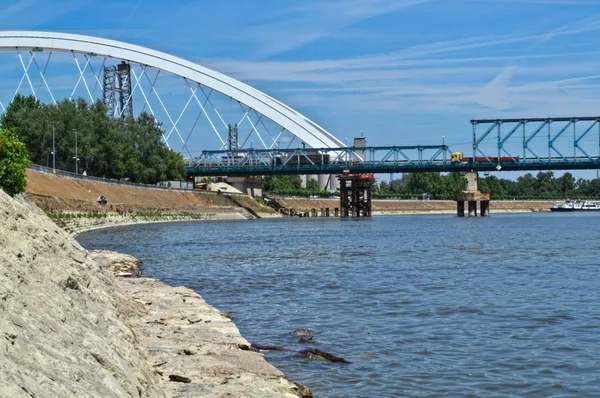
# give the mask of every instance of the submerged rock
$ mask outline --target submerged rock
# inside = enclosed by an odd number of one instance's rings
[[[347,363],[352,363],[341,357],[338,357],[320,350],[316,349],[308,349],[310,350],[305,350],[301,352],[302,357],[306,359],[332,362]]]
[[[285,351],[288,350],[283,347],[268,345],[261,345],[253,343],[251,343],[251,346],[261,351],[265,351],[269,350],[276,351]]]
[[[290,335],[299,336],[303,336],[314,335],[319,334],[309,329],[298,329],[290,333]]]

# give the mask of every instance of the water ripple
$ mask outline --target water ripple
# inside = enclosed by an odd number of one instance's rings
[[[210,303],[234,315],[236,323],[247,340],[286,347],[293,351],[267,352],[268,359],[292,379],[309,385],[318,397],[422,397],[426,396],[493,397],[600,396],[600,267],[600,231],[597,227],[600,215],[512,214],[474,220],[443,216],[380,217],[369,220],[273,220],[257,222],[214,222],[148,225],[91,232],[78,238],[85,247],[117,250],[144,259],[144,275],[196,289]],[[353,362],[345,366],[303,360],[297,352],[307,347],[288,332],[302,327],[318,331],[317,347]]]

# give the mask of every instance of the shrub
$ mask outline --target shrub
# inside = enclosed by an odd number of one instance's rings
[[[13,130],[9,129],[2,129],[0,132],[0,188],[4,190],[9,195],[13,196],[24,191],[26,186],[26,170],[30,164],[28,152],[25,145],[19,141]]]

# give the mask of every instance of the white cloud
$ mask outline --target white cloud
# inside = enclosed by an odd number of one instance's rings
[[[501,110],[510,108],[511,103],[509,86],[512,75],[516,68],[514,67],[506,67],[492,80],[475,93],[474,100],[478,103],[489,108]]]
[[[257,57],[263,58],[301,47],[318,40],[326,39],[337,31],[348,27],[361,21],[381,15],[400,11],[405,8],[431,2],[436,0],[374,0],[370,1],[350,0],[334,0],[330,1],[310,1],[300,7],[292,8],[280,13],[280,21],[251,27],[245,36],[255,42],[258,48]]]

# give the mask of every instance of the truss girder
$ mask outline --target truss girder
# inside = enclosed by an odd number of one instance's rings
[[[203,151],[199,157],[186,160],[188,168],[188,174],[195,175],[249,175],[253,173],[270,174],[327,174],[340,173],[345,169],[363,172],[388,172],[396,170],[417,169],[424,171],[429,168],[444,167],[450,168],[451,164],[447,160],[450,150],[448,146],[432,146],[354,147],[309,149],[304,148],[292,149],[248,149],[217,151]],[[460,171],[460,165],[455,165],[449,171]],[[368,155],[363,159],[357,152],[364,151]]]
[[[14,51],[19,50],[57,52],[70,52],[74,54],[94,55],[144,65],[179,76],[212,89],[232,98],[249,107],[275,122],[313,148],[318,147],[337,148],[345,146],[340,140],[315,123],[298,112],[264,93],[228,76],[189,61],[161,52],[139,46],[111,40],[88,36],[51,32],[17,31],[0,32],[0,51]],[[75,57],[81,76],[89,63],[89,58],[82,69]],[[86,91],[91,95],[88,85],[84,80]],[[176,128],[175,133],[180,134]]]
[[[233,176],[289,174],[340,174],[346,171],[353,173],[439,172],[496,171],[498,163],[494,158],[484,157],[474,162],[448,162],[448,155],[452,152],[447,145],[437,146],[369,147],[320,148],[308,150],[304,148],[292,149],[265,149],[213,151],[203,151],[200,157],[186,160],[188,175],[214,176],[227,175]],[[575,159],[562,156],[547,158],[519,158],[501,162],[502,170],[518,171],[551,170],[600,169],[600,157],[591,157],[586,154]],[[357,155],[357,151],[364,151],[369,155],[364,159]]]
[[[499,169],[505,169],[506,165],[521,164],[523,170],[531,170],[531,164],[537,164],[538,169],[544,169],[543,165],[547,165],[546,169],[556,169],[556,164],[561,164],[566,169],[573,168],[582,169],[589,168],[596,169],[600,161],[600,116],[587,117],[530,118],[522,119],[493,119],[471,120],[473,131],[473,158],[470,163],[475,163],[476,156],[481,155],[487,162],[496,164]],[[522,138],[521,145],[522,157],[509,152],[505,147],[506,142],[520,129],[522,130]],[[597,156],[590,156],[590,148],[583,149],[580,142],[590,134],[598,126]],[[497,140],[498,156],[494,157],[487,154],[481,144],[487,139],[493,130],[497,131]],[[532,149],[533,140],[545,142],[547,149],[547,156],[541,156]],[[572,130],[572,142],[568,144],[557,145],[558,140],[570,140],[565,133]],[[570,145],[573,152],[572,156],[563,154]],[[506,124],[510,131],[504,135],[501,129]],[[577,127],[583,125],[584,132],[577,135]],[[483,127],[482,133],[478,134],[478,128]],[[545,131],[546,139],[541,135],[541,131]],[[526,157],[533,154],[533,158]],[[580,164],[585,162],[585,166]]]

